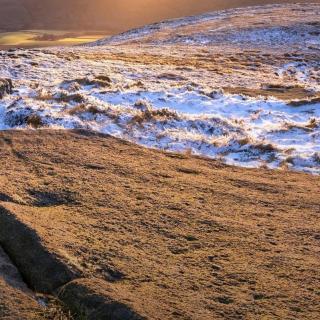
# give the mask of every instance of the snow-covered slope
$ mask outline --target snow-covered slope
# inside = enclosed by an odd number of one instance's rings
[[[289,45],[294,49],[320,49],[319,33],[320,27],[320,19],[316,17],[320,15],[319,4],[292,4],[290,5],[272,5],[251,7],[232,9],[183,18],[165,21],[126,32],[116,36],[98,41],[93,45],[120,44],[138,43],[149,44],[157,44],[212,45],[227,45],[225,44],[262,48],[271,46],[274,47],[284,47],[290,50]]]
[[[304,5],[280,5],[229,10],[200,16],[168,21],[136,30],[83,47],[28,50],[18,50],[0,53],[0,78],[11,78],[14,84],[14,92],[5,96],[0,102],[0,125],[1,129],[18,128],[85,128],[111,134],[146,146],[172,151],[190,152],[220,159],[228,163],[244,166],[296,169],[320,174],[320,24],[319,20],[320,6],[314,4]]]

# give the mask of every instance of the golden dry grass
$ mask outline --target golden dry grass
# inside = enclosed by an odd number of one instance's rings
[[[153,319],[317,319],[319,315],[319,216],[320,208],[318,198],[320,183],[319,177],[299,173],[230,167],[207,159],[146,149],[111,137],[92,133],[42,130],[1,132],[0,137],[0,152],[2,205],[16,214],[19,219],[36,230],[43,244],[56,252],[69,264],[76,265],[88,279],[92,276],[105,280],[118,298],[123,299],[139,313]]]

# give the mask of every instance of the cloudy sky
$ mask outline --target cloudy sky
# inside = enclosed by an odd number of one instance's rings
[[[0,0],[0,29],[5,29],[9,27],[14,29],[25,28],[47,28],[64,29],[68,28],[77,29],[110,29],[116,31],[122,31],[130,28],[165,19],[201,13],[214,10],[247,5],[258,5],[268,3],[273,3],[296,2],[296,0],[185,0],[77,0]],[[312,2],[320,2],[320,0],[312,0]],[[302,2],[311,2],[309,1],[299,0]]]

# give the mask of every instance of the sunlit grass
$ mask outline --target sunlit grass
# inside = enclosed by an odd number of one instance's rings
[[[40,47],[65,45],[74,45],[92,42],[107,36],[107,33],[99,32],[77,32],[49,30],[25,30],[21,31],[13,32],[0,33],[0,47]],[[47,35],[51,35],[58,38],[54,40],[41,39],[41,37]]]

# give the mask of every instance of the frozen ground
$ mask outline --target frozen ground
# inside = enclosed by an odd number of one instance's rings
[[[303,5],[271,6],[247,9],[232,10],[153,25],[105,40],[86,47],[27,50],[15,50],[0,53],[0,78],[11,78],[14,83],[14,92],[4,96],[0,103],[0,128],[86,128],[110,134],[150,147],[173,151],[190,152],[220,159],[231,164],[252,167],[286,168],[320,174],[320,24],[319,19],[320,5]]]

